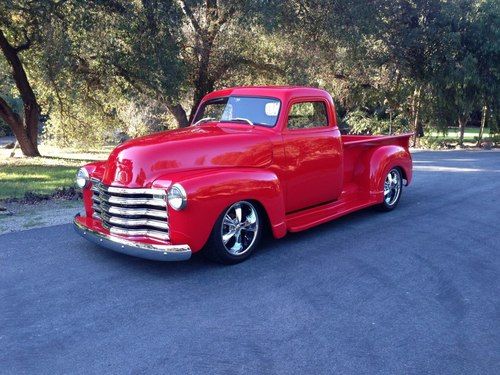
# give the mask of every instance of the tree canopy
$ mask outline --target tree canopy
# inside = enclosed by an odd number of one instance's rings
[[[26,0],[4,0],[0,4],[0,119],[12,129],[26,155],[37,155],[37,135],[40,119],[44,119],[43,138],[64,145],[102,144],[118,130],[133,136],[169,128],[188,126],[201,97],[214,89],[236,85],[282,84],[322,87],[332,92],[343,125],[358,133],[408,131],[422,132],[429,125],[446,132],[449,126],[458,126],[463,140],[463,131],[474,116],[482,117],[482,124],[496,129],[498,123],[499,99],[500,3],[495,0],[376,0],[365,2],[346,0],[293,0],[284,2],[273,0],[226,1],[210,0],[49,0],[41,2]]]

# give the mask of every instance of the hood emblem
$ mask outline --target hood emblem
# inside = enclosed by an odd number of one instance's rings
[[[130,181],[130,177],[129,177],[127,172],[123,170],[118,170],[116,171],[115,180],[117,181],[124,185],[129,183]]]

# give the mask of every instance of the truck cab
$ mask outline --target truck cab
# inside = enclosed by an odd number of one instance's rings
[[[276,238],[284,237],[287,232],[303,230],[365,207],[375,206],[384,211],[394,210],[401,197],[402,187],[411,183],[412,164],[408,146],[410,134],[391,136],[342,136],[338,128],[334,104],[330,95],[322,89],[299,87],[240,87],[216,91],[207,95],[200,103],[192,124],[187,128],[164,132],[128,141],[116,148],[105,162],[92,163],[80,169],[79,174],[84,197],[85,213],[75,218],[75,229],[86,238],[105,247],[132,255],[159,260],[177,260],[189,258],[193,252],[202,250],[209,258],[224,263],[236,263],[246,259],[258,245],[264,229],[268,227]]]

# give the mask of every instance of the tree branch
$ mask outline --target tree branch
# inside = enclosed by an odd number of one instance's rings
[[[26,41],[20,45],[16,47],[13,46],[14,51],[17,53],[26,50],[30,48],[32,44],[32,41],[25,30],[23,30],[24,37]]]
[[[243,66],[247,66],[252,67],[260,71],[268,72],[272,71],[278,74],[285,74],[285,70],[280,67],[270,63],[266,63],[243,57],[238,56],[232,59],[230,58],[226,58],[223,64],[219,65],[211,74],[211,77],[216,81],[222,77],[230,68],[234,67]]]
[[[6,101],[0,96],[0,116],[6,123],[10,125],[14,122],[20,126],[22,126],[22,121],[20,116],[15,112],[12,109]]]
[[[190,23],[194,30],[199,36],[203,36],[203,30],[200,25],[193,13],[191,9],[187,6],[183,0],[176,0],[179,5],[184,15],[189,19]]]

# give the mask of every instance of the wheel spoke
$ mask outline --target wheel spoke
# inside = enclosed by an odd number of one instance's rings
[[[241,232],[239,229],[235,234],[235,243],[232,248],[235,251],[240,251],[243,247],[242,243],[241,242]]]
[[[245,228],[251,226],[251,225],[256,223],[256,216],[254,212],[252,210],[251,213],[248,215],[247,216],[245,220],[242,224],[242,228]]]
[[[395,172],[392,178],[392,183],[395,188],[399,183],[398,178],[398,177],[396,173]]]
[[[224,245],[227,244],[230,239],[235,235],[236,231],[234,229],[230,231],[222,236],[222,238]]]
[[[384,184],[384,196],[387,196],[390,192],[391,186],[389,178],[389,175],[386,179],[386,180]]]
[[[242,222],[242,209],[240,205],[239,205],[235,207],[235,211],[237,222],[240,223]]]
[[[234,221],[227,213],[224,217],[223,222],[223,224],[229,226],[230,228],[234,228],[235,226]]]
[[[255,232],[257,225],[256,227],[256,223],[249,223],[251,224],[246,224],[243,226],[241,226],[241,230],[247,231],[250,232]]]

